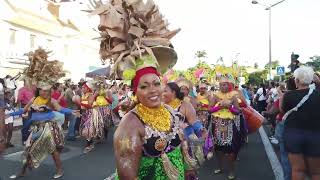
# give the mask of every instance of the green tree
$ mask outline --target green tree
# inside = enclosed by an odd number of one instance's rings
[[[248,82],[249,84],[258,86],[259,84],[264,83],[267,78],[268,70],[264,70],[260,71],[254,72],[248,75]]]
[[[276,66],[277,68],[280,64],[278,60],[274,61],[271,61],[271,67],[272,69],[276,69]],[[267,69],[269,69],[269,63],[267,63],[264,68]]]
[[[249,80],[249,77],[250,75],[247,71],[246,69],[248,68],[244,66],[241,66],[240,69],[240,76],[245,78],[246,84]]]
[[[207,58],[207,52],[204,50],[200,50],[202,51],[198,51],[195,53],[195,57],[198,59],[198,63],[200,63],[201,62],[203,58]]]
[[[312,60],[306,63],[308,66],[312,66],[313,67],[315,71],[320,71],[320,56],[314,55],[316,56],[310,57],[310,60]]]

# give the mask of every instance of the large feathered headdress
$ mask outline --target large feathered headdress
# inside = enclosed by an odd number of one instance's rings
[[[149,0],[145,3],[141,0],[111,0],[106,4],[101,4],[96,10],[91,13],[93,15],[98,14],[100,17],[100,23],[98,28],[100,32],[102,40],[100,46],[100,56],[103,61],[108,61],[113,64],[112,73],[121,79],[130,80],[135,77],[135,72],[146,67],[155,67],[159,72],[164,73],[176,63],[177,59],[177,55],[171,44],[170,39],[178,33],[180,29],[172,31],[168,30],[168,23],[159,12],[159,8],[154,4],[153,0]]]
[[[63,69],[63,63],[57,60],[49,61],[48,60],[48,56],[50,52],[48,52],[41,48],[40,48],[32,52],[29,53],[28,56],[30,62],[29,67],[25,68],[23,73],[26,79],[30,81],[33,85],[35,85],[39,88],[43,88],[47,89],[49,88],[61,78],[65,76],[65,72]]]
[[[237,84],[239,81],[240,69],[236,63],[232,63],[234,64],[230,67],[227,67],[223,65],[216,65],[215,67],[216,77],[217,81],[222,82],[228,82],[233,84]]]

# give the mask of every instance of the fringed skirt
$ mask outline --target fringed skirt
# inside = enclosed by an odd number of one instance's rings
[[[220,151],[226,154],[235,154],[237,155],[242,145],[245,141],[245,139],[247,132],[245,122],[242,115],[238,115],[234,120],[229,120],[212,117],[212,122],[213,124],[212,129],[214,142],[216,151]]]
[[[52,154],[55,150],[60,151],[63,149],[64,143],[64,137],[63,132],[61,128],[58,124],[57,122],[47,121],[49,122],[44,122],[38,123],[31,125],[30,130],[31,132],[28,138],[25,151],[23,154],[23,163],[28,163],[28,166],[32,168],[36,168],[40,166],[41,162],[50,154]]]
[[[113,126],[114,123],[113,122],[112,110],[107,106],[99,106],[101,107],[96,107],[97,111],[101,114],[104,124],[104,128],[108,129]]]
[[[209,125],[210,117],[209,112],[206,110],[198,110],[197,113],[197,118],[202,122],[203,126],[207,129]]]
[[[85,109],[81,117],[80,128],[80,132],[82,137],[83,137],[88,141],[90,141],[94,139],[100,139],[100,140],[104,138],[104,122],[103,117],[100,112],[96,109],[87,109],[86,111]]]
[[[167,167],[163,161],[164,160],[160,157],[147,157],[143,156],[140,161],[137,180],[142,180],[171,180],[170,179],[167,174],[170,172],[166,172]],[[176,149],[168,153],[167,152],[168,159],[173,168],[177,169],[178,177],[174,179],[179,180],[183,180],[185,179],[184,174],[184,169],[182,153],[180,148],[176,148]],[[120,179],[117,174],[115,179],[118,180]],[[171,169],[170,167],[167,169]]]

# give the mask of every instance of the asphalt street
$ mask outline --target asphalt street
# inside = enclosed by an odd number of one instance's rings
[[[106,142],[102,144],[98,144],[94,150],[88,154],[81,154],[85,143],[81,138],[74,142],[67,142],[61,157],[63,164],[65,175],[61,180],[103,180],[107,177],[112,177],[112,175],[115,171],[115,161],[113,153],[112,140],[110,135]],[[249,143],[243,147],[240,153],[236,171],[238,180],[273,180],[275,177],[265,150],[264,146],[260,137],[259,132],[258,132],[249,136]],[[21,167],[21,154],[23,150],[21,143],[20,132],[15,130],[13,140],[15,147],[8,149],[0,160],[0,174],[1,180],[8,180],[11,175],[16,173]],[[24,180],[47,180],[52,179],[55,172],[53,161],[51,157],[48,157],[41,165],[38,169],[33,169],[32,171],[28,171],[27,176],[22,179]],[[199,171],[199,180],[226,180],[226,174],[214,175],[213,172],[217,165],[214,157],[212,160],[206,162],[203,167]]]

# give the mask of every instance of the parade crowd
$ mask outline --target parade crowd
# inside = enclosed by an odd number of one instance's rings
[[[319,157],[319,145],[315,141],[319,137],[317,105],[320,101],[319,86],[319,76],[313,73],[312,69],[308,67],[301,67],[294,72],[294,76],[284,82],[278,83],[271,82],[268,87],[262,84],[258,87],[253,88],[249,85],[238,86],[234,81],[227,78],[221,78],[219,86],[213,86],[207,82],[205,78],[201,78],[198,84],[193,84],[189,81],[181,77],[175,81],[160,85],[153,85],[159,92],[155,95],[161,104],[165,103],[172,112],[179,112],[179,122],[176,126],[183,128],[183,134],[188,140],[189,147],[182,148],[188,156],[186,164],[180,168],[185,170],[185,179],[196,179],[198,169],[204,161],[215,155],[221,168],[214,170],[214,174],[222,173],[224,160],[226,162],[229,180],[235,177],[234,170],[234,162],[241,147],[247,141],[249,130],[242,109],[249,106],[253,107],[264,116],[264,123],[270,125],[270,142],[280,148],[279,156],[286,180],[302,178],[304,174],[309,174],[314,180],[318,178],[319,161],[315,157]],[[66,130],[66,141],[75,141],[82,136],[87,142],[84,146],[83,153],[88,153],[94,149],[94,144],[103,142],[107,137],[110,128],[117,128],[121,121],[125,121],[119,128],[126,132],[135,124],[132,119],[137,118],[138,108],[142,110],[149,107],[155,100],[145,99],[147,106],[138,105],[144,101],[131,87],[121,82],[108,84],[103,78],[87,81],[82,79],[76,84],[69,79],[62,83],[54,83],[50,89],[38,89],[25,79],[23,87],[19,88],[16,101],[14,92],[16,88],[14,78],[8,76],[1,81],[2,121],[6,122],[2,144],[7,148],[15,147],[11,142],[13,127],[13,121],[22,116],[23,125],[21,130],[22,144],[27,148],[30,144],[30,136],[34,140],[44,135],[38,134],[33,134],[32,126],[28,123],[30,116],[25,114],[18,115],[19,109],[29,106],[40,98],[55,100],[58,105],[54,111],[54,121],[59,129]],[[56,179],[63,175],[62,165],[59,161],[59,151],[51,151],[38,147],[42,153],[57,153],[55,158],[57,169]],[[290,120],[282,118],[307,95],[309,99],[296,110],[294,116],[288,116]],[[36,168],[46,154],[39,157],[35,156],[31,163]],[[63,148],[64,134],[53,138],[61,138],[55,141],[54,149],[59,147],[55,142],[60,142],[60,148]],[[115,134],[116,157],[118,158],[117,145],[124,140],[118,140],[119,135]],[[161,121],[164,116],[151,116],[156,120]],[[25,167],[18,176],[23,176],[26,171]],[[68,107],[69,112],[60,110]],[[316,87],[311,87],[310,83],[315,83]],[[144,98],[150,98],[147,93]],[[134,111],[133,115],[126,115]],[[148,153],[154,153],[155,149]],[[288,123],[284,124],[283,119]],[[120,164],[122,160],[118,159]]]

